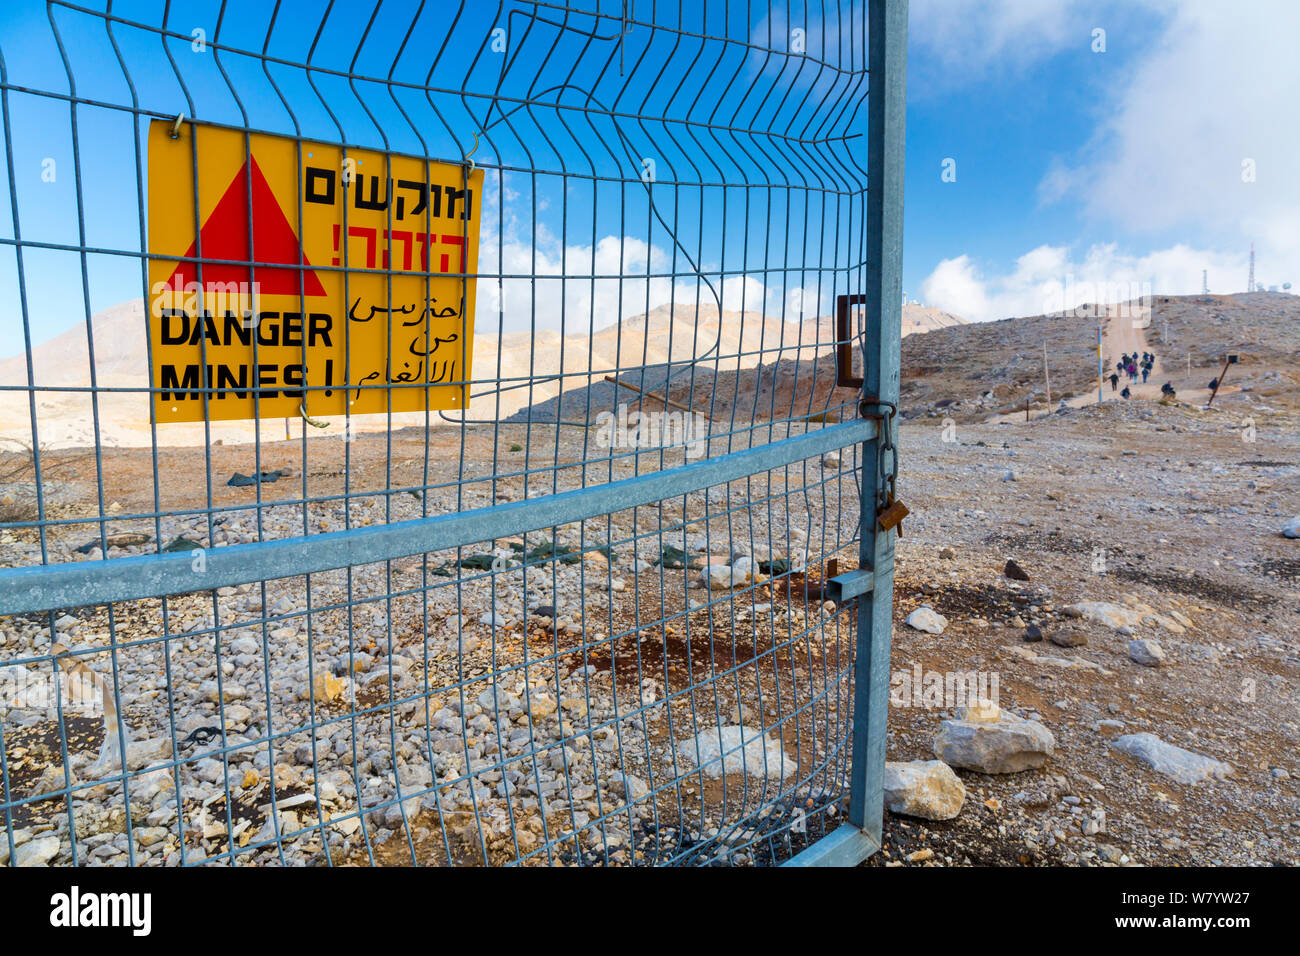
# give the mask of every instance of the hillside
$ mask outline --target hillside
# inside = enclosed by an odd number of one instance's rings
[[[593,388],[592,415],[630,397],[625,389],[618,400],[603,377],[616,372],[624,379],[637,379],[639,367],[671,364],[678,371],[695,359],[697,388],[711,377],[782,360],[782,368],[832,350],[834,320],[827,316],[796,323],[755,312],[737,312],[664,305],[590,333],[549,330],[480,333],[475,335],[471,419],[504,420],[531,407],[535,416],[554,419],[554,411],[539,408],[565,391]],[[151,444],[147,398],[145,392],[101,393],[93,405],[89,390],[38,392],[37,412],[41,443],[54,447],[89,446],[95,443],[94,418],[98,415],[103,444],[133,446]],[[143,301],[135,300],[105,310],[92,317],[96,387],[144,389],[148,383]],[[37,345],[32,351],[33,377],[38,389],[85,389],[92,383],[85,325],[79,324]],[[173,424],[159,427],[159,445],[186,446],[219,440],[233,443],[253,441],[256,433],[251,422],[217,422],[207,430],[200,424]],[[0,392],[0,440],[30,442],[30,405],[25,389]],[[910,305],[904,307],[904,335],[961,324],[965,321],[947,313]],[[29,380],[25,354],[0,360],[0,386],[25,386]],[[359,431],[385,430],[386,416],[358,416]],[[397,427],[423,425],[424,414],[394,415]],[[280,434],[280,421],[263,422],[268,437]]]
[[[1017,318],[958,326],[907,337],[902,344],[902,403],[906,417],[950,417],[957,422],[981,421],[993,415],[1022,411],[1027,397],[1033,407],[1045,411],[1044,347],[1045,343],[1053,406],[1065,397],[1077,404],[1091,400],[1097,387],[1096,319],[1069,315]],[[1225,353],[1239,354],[1240,362],[1229,377],[1240,385],[1280,369],[1300,367],[1300,297],[1273,292],[1222,296],[1156,297],[1149,327],[1144,330],[1149,349],[1159,357],[1161,381],[1169,381],[1180,393],[1202,388],[1220,372]],[[1131,318],[1112,317],[1105,320],[1104,364],[1108,375],[1123,350]]]

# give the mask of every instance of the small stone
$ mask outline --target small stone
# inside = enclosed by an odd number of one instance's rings
[[[344,681],[327,672],[321,672],[316,674],[313,684],[314,697],[319,702],[330,702],[340,697],[344,689]]]
[[[928,848],[924,848],[910,853],[907,858],[909,862],[923,862],[932,858],[934,854],[932,849]]]
[[[236,683],[226,681],[220,684],[215,680],[206,680],[200,683],[199,692],[206,699],[213,702],[218,702],[222,700],[227,703],[247,698],[248,694],[245,688]]]
[[[704,567],[700,573],[700,580],[709,590],[728,590],[739,584],[743,583],[743,577],[738,581],[736,574],[730,566],[717,564],[711,564]]]
[[[508,712],[519,703],[517,698],[500,687],[493,685],[481,692],[477,699],[478,705],[487,713]]]
[[[1166,661],[1167,657],[1161,645],[1155,639],[1141,639],[1130,641],[1128,647],[1129,656],[1137,664],[1150,667],[1159,667]]]
[[[634,775],[617,772],[610,776],[610,787],[613,792],[623,795],[629,803],[639,800],[649,794],[649,788],[645,781]]]
[[[1296,515],[1289,519],[1284,525],[1281,532],[1284,537],[1294,539],[1300,539],[1300,515]]]
[[[1137,611],[1106,602],[1083,602],[1065,607],[1061,610],[1067,617],[1078,618],[1103,624],[1118,630],[1124,627],[1135,627],[1140,624],[1142,615]]]
[[[1110,844],[1100,843],[1096,846],[1099,857],[1105,862],[1112,863],[1119,863],[1124,856],[1120,849]]]
[[[261,651],[261,642],[250,636],[243,636],[232,641],[229,649],[238,655],[258,655]]]
[[[18,848],[14,854],[13,865],[17,867],[44,867],[58,854],[61,846],[59,838],[55,836],[49,836],[29,842]]]
[[[1054,645],[1067,648],[1087,645],[1087,635],[1080,630],[1072,628],[1055,628],[1048,636],[1048,640]]]
[[[937,635],[942,634],[948,623],[947,619],[940,615],[927,605],[916,609],[906,618],[906,623],[915,629]]]
[[[1016,561],[1009,559],[1006,563],[1004,570],[1004,575],[1008,578],[1013,580],[1026,581],[1030,580],[1029,576]]]
[[[535,693],[530,695],[528,703],[530,716],[536,721],[542,720],[556,711],[557,707],[556,702],[549,695]]]
[[[1025,629],[1024,636],[1024,641],[1031,643],[1041,642],[1044,638],[1044,634],[1041,628],[1035,624],[1031,624]]]
[[[943,560],[954,560],[956,557],[956,553],[954,549],[950,547],[944,547],[940,549],[939,558]]]

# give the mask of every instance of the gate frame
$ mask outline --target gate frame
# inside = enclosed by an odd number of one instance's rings
[[[862,444],[860,571],[841,580],[841,594],[858,591],[852,752],[848,822],[789,860],[787,866],[854,866],[881,849],[883,832],[883,780],[886,756],[895,543],[893,530],[882,530],[874,518],[884,501],[884,489],[878,478],[883,466],[896,471],[897,423],[895,414],[900,393],[902,264],[908,0],[870,0],[869,11],[868,186],[866,204],[865,289],[866,325],[863,338],[862,412],[890,411],[876,416],[881,425],[878,435]],[[857,297],[843,297],[845,307]]]
[[[886,491],[879,477],[888,469],[896,473],[897,408],[900,386],[901,290],[908,0],[868,0],[868,148],[863,291],[841,299],[866,302],[861,417],[786,440],[659,472],[522,502],[342,532],[205,549],[206,570],[196,575],[188,552],[0,569],[0,616],[160,597],[370,563],[562,524],[687,493],[858,443],[861,451],[859,570],[831,580],[832,592],[841,602],[857,598],[849,821],[786,862],[787,866],[852,866],[881,848],[893,598],[895,537],[874,520]]]

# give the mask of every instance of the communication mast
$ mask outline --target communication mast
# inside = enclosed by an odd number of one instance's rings
[[[1251,244],[1249,273],[1247,292],[1251,292],[1255,291],[1255,251],[1253,241]]]
[[[1202,295],[1208,295],[1209,291],[1208,282],[1208,270],[1203,269],[1203,282]]]

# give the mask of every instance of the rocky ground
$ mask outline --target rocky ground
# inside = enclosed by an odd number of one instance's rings
[[[958,772],[968,791],[961,815],[947,822],[890,819],[886,850],[872,862],[898,865],[917,852],[934,863],[1123,863],[1200,865],[1300,863],[1300,803],[1295,756],[1300,735],[1300,553],[1281,533],[1296,510],[1300,457],[1294,405],[1263,423],[1248,391],[1219,412],[1147,403],[1108,403],[1025,424],[960,426],[952,443],[913,429],[905,473],[907,494],[923,503],[900,546],[893,667],[946,674],[955,668],[998,675],[1002,711],[1041,723],[1054,737],[1053,753],[1037,767],[1011,773]],[[910,699],[891,710],[891,759],[934,760],[936,735],[953,708],[937,712]],[[1160,762],[1161,770],[1120,748],[1143,751],[1142,733],[1231,767]],[[925,633],[903,622],[922,605],[948,619],[941,635]],[[1256,412],[1254,441],[1244,441],[1241,420]],[[1028,574],[1025,582],[1006,576],[1009,558]]]
[[[6,819],[0,859],[25,864],[73,862],[104,864],[242,863],[694,863],[767,864],[784,858],[843,818],[854,615],[822,600],[823,558],[853,566],[856,478],[848,453],[576,526],[378,565],[167,599],[0,621],[0,666]],[[1136,400],[1067,410],[1025,423],[907,421],[902,428],[900,495],[912,510],[898,544],[889,757],[894,767],[880,865],[1300,864],[1300,707],[1300,543],[1281,534],[1300,509],[1300,413],[1293,367],[1248,366],[1214,408]],[[148,448],[105,452],[103,507],[113,556],[336,530],[519,499],[677,463],[656,455],[593,466],[592,430],[504,424],[308,443],[264,443],[259,464],[246,446],[160,450],[163,486],[155,489]],[[47,484],[48,534],[12,527],[0,531],[5,565],[99,558],[99,505],[96,475],[73,465]],[[128,804],[100,709],[53,711],[34,695],[49,674],[54,637],[103,684],[117,688],[127,738]],[[973,672],[996,709],[924,690]],[[284,471],[274,483],[228,486],[219,479],[261,469]],[[195,509],[161,524],[133,517],[156,507]],[[1,489],[11,505],[25,491],[20,479]],[[712,450],[744,447],[745,431]]]

